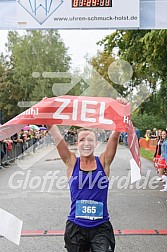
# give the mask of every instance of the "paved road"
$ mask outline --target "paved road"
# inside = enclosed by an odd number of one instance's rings
[[[0,207],[9,212],[15,215],[23,221],[23,230],[64,230],[65,221],[68,214],[70,205],[69,192],[65,176],[66,172],[65,167],[61,160],[57,159],[58,155],[56,151],[52,146],[45,149],[41,149],[37,154],[27,157],[23,160],[17,160],[17,162],[4,170],[0,169]],[[115,230],[167,230],[167,220],[166,216],[167,210],[167,193],[158,191],[163,188],[161,181],[158,186],[153,183],[153,180],[156,175],[152,163],[142,158],[142,178],[140,182],[137,182],[132,185],[130,183],[130,170],[129,161],[132,157],[129,151],[126,147],[119,145],[117,154],[111,167],[110,186],[108,201],[109,210],[111,217],[111,221]],[[45,236],[40,237],[21,237],[20,247],[14,244],[4,238],[0,238],[0,251],[5,252],[40,252],[65,252],[63,238],[63,236]],[[167,235],[116,235],[116,252],[165,252],[167,245]],[[105,143],[95,150],[97,155],[104,149]],[[54,174],[54,180],[48,178]],[[71,146],[75,153],[75,146]],[[46,181],[46,175],[49,176]]]

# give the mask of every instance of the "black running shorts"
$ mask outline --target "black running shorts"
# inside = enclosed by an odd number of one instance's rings
[[[66,248],[68,252],[114,252],[115,244],[115,239],[113,229],[111,223],[108,221],[98,226],[90,228],[86,228],[79,226],[68,220],[66,223],[66,228],[64,237],[65,243],[65,248]]]

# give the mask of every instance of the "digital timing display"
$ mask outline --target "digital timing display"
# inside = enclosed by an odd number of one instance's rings
[[[112,0],[72,0],[72,8],[83,7],[112,7]]]

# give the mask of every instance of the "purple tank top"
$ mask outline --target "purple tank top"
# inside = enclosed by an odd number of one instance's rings
[[[69,181],[70,192],[71,196],[71,211],[67,219],[78,225],[89,228],[97,226],[109,220],[109,216],[107,208],[107,199],[109,182],[108,178],[105,173],[100,161],[98,157],[95,157],[96,161],[96,170],[87,172],[80,170],[80,158],[78,157],[75,164],[72,175]]]

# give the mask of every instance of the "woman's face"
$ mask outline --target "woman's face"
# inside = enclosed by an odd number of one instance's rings
[[[162,137],[162,131],[160,129],[158,132],[158,136],[161,137]]]
[[[97,144],[96,140],[96,136],[95,136],[94,132],[88,131],[81,131],[80,133],[79,131],[78,138],[78,145],[77,143],[78,150],[81,156],[83,156],[87,157],[91,155],[93,153],[95,148]]]
[[[162,131],[162,139],[166,139],[167,138],[167,134],[166,131]]]

